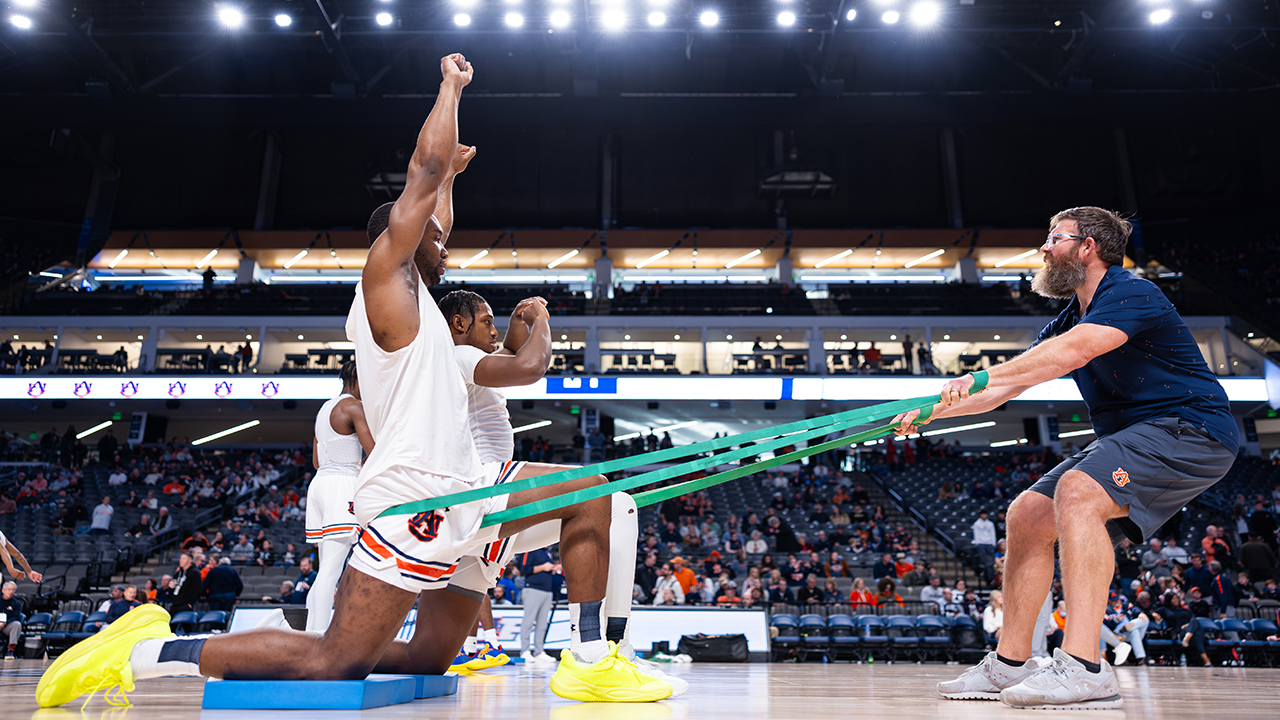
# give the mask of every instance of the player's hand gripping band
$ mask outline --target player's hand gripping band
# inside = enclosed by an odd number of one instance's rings
[[[688,445],[555,472],[526,479],[393,506],[382,512],[378,517],[412,514],[448,507],[487,498],[690,456],[696,459],[595,487],[564,493],[486,516],[482,524],[486,527],[528,517],[618,492],[634,489],[758,455],[803,441],[843,432],[860,425],[894,418],[900,413],[921,410],[916,422],[927,421],[940,396],[928,396],[885,403]],[[643,507],[837,448],[891,435],[899,425],[887,424],[705,477],[640,493],[634,496],[638,506]],[[971,396],[982,392],[988,384],[987,371],[977,371],[970,392]],[[718,454],[714,452],[735,446],[739,447]],[[708,457],[696,457],[709,452],[714,453]]]

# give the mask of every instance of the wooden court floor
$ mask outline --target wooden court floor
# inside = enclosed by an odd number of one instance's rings
[[[934,684],[959,674],[962,666],[898,664],[891,665],[807,664],[692,665],[671,670],[691,682],[687,695],[657,704],[578,704],[557,698],[546,687],[551,670],[536,671],[513,665],[462,678],[458,695],[365,711],[240,711],[200,709],[202,679],[186,678],[141,681],[131,697],[133,708],[113,708],[96,696],[82,715],[78,705],[48,710],[36,708],[34,692],[44,661],[6,661],[0,669],[0,720],[27,718],[100,720],[290,720],[317,717],[327,720],[358,720],[362,718],[444,718],[462,720],[664,720],[670,718],[710,719],[813,720],[890,717],[894,720],[971,720],[1045,715],[1034,711],[1017,711],[992,702],[943,700],[935,695]],[[1130,667],[1119,670],[1125,706],[1122,710],[1057,712],[1050,717],[1215,719],[1280,718],[1280,669]]]

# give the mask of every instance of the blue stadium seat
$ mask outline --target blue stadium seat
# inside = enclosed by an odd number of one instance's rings
[[[219,610],[206,612],[200,616],[198,626],[198,631],[202,633],[215,632],[226,632],[229,620],[229,612]]]
[[[44,635],[46,651],[50,657],[56,657],[66,650],[74,642],[73,635],[81,631],[85,618],[85,613],[78,611],[69,611],[61,614],[56,621]]]
[[[859,650],[862,640],[857,635],[858,629],[852,616],[844,614],[836,614],[828,617],[827,621],[830,640],[829,658],[833,660],[839,659],[860,660],[861,656]]]
[[[780,651],[793,652],[800,647],[802,640],[799,629],[799,620],[794,614],[774,614],[770,620],[771,627],[776,628],[778,633],[772,640],[771,645],[775,661]]]
[[[887,650],[890,643],[889,635],[883,618],[876,615],[858,615],[855,619],[855,623],[859,631],[860,643],[867,657],[871,657],[872,650]]]
[[[190,634],[196,631],[199,621],[199,617],[194,611],[182,611],[173,615],[170,622],[170,626],[174,633],[180,635]]]
[[[906,659],[916,661],[921,659],[920,647],[921,639],[917,634],[915,617],[903,615],[891,615],[886,618],[886,625],[890,638],[890,660]]]
[[[943,660],[951,661],[953,654],[949,618],[930,614],[924,614],[916,616],[916,629],[921,641],[921,653],[926,659]]]

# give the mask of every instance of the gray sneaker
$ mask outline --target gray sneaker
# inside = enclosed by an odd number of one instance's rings
[[[1054,651],[1053,661],[1037,673],[1017,684],[1002,690],[999,696],[1000,700],[1011,707],[1026,709],[1115,709],[1123,706],[1113,668],[1102,658],[1099,673],[1090,673],[1078,660],[1058,649]]]
[[[999,700],[1003,689],[1013,686],[1040,671],[1040,665],[1035,658],[1030,659],[1020,666],[1011,666],[999,660],[996,652],[992,651],[977,665],[968,669],[955,680],[940,683],[936,686],[939,694],[946,698],[956,700]]]

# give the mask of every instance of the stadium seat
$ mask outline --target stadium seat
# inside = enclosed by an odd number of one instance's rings
[[[72,633],[73,644],[87,638],[100,631],[107,623],[107,614],[104,612],[95,612],[86,616],[84,622],[77,632]]]
[[[180,635],[190,634],[196,631],[199,623],[199,616],[194,611],[182,611],[173,615],[170,622],[170,626],[174,633]]]
[[[859,631],[860,643],[865,652],[866,657],[870,658],[872,651],[877,650],[884,651],[888,649],[890,642],[889,635],[883,618],[875,615],[860,615],[855,618],[855,623]]]
[[[70,611],[60,614],[57,620],[44,635],[46,647],[46,651],[50,657],[57,657],[73,643],[72,635],[81,631],[85,618],[85,613],[78,611]]]
[[[204,633],[213,632],[226,632],[229,620],[229,613],[220,610],[206,612],[200,616],[198,626],[198,632]]]
[[[830,645],[827,622],[825,618],[817,614],[805,614],[799,618],[799,629],[801,637],[800,661],[807,661],[809,652],[826,653]]]
[[[890,639],[890,661],[902,660],[921,661],[921,639],[917,634],[915,617],[903,615],[891,615],[886,618],[886,626]]]
[[[967,615],[959,615],[951,619],[951,634],[956,658],[962,662],[985,654],[986,650],[982,629],[973,618]]]
[[[916,630],[921,642],[921,649],[922,659],[942,660],[949,661],[953,658],[949,619],[941,616],[929,614],[924,614],[916,617]]]
[[[777,660],[779,651],[785,651],[789,654],[796,651],[801,645],[802,641],[799,629],[799,622],[797,616],[790,614],[774,614],[770,621],[770,626],[777,629],[777,634],[772,640],[773,659]]]
[[[830,640],[829,659],[834,660],[840,659],[861,660],[860,646],[861,641],[857,634],[857,627],[852,616],[845,614],[835,614],[828,617],[827,622]]]

